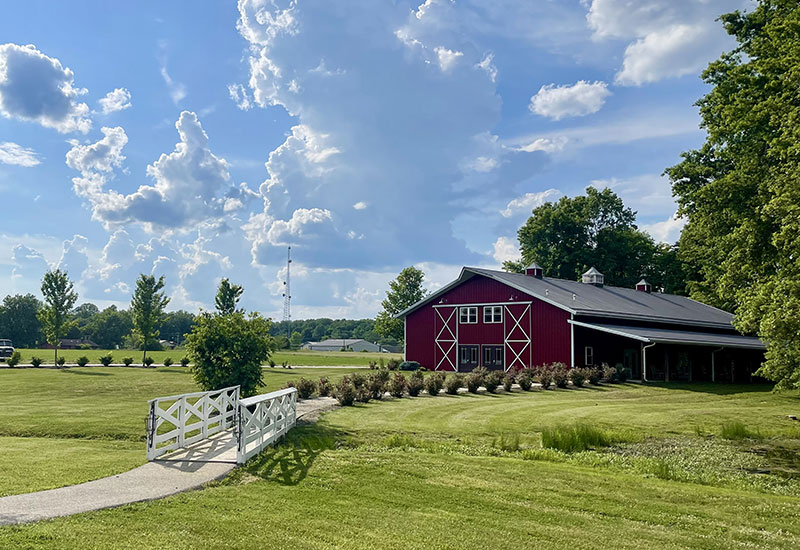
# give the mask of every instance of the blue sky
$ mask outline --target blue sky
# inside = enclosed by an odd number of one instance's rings
[[[56,265],[68,270],[85,302],[126,305],[138,273],[166,275],[172,309],[210,307],[220,277],[244,284],[243,306],[279,318],[286,246],[293,245],[293,317],[366,317],[378,312],[387,284],[402,267],[413,264],[425,269],[431,289],[453,279],[462,265],[496,266],[518,254],[515,233],[535,205],[580,193],[589,185],[612,187],[638,214],[638,223],[659,240],[675,241],[681,227],[663,170],[704,140],[694,102],[707,91],[698,73],[733,43],[715,19],[719,14],[753,5],[748,0],[378,1],[242,0],[238,2],[34,2],[5,3],[0,24],[0,190],[5,208],[0,226],[0,294],[38,291],[43,271]]]

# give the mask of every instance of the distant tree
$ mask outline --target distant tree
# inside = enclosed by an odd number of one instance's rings
[[[38,317],[38,313],[42,306],[41,302],[32,294],[6,296],[0,306],[0,338],[11,339],[15,346],[21,348],[27,348],[34,347],[39,341],[41,337],[41,323]]]
[[[594,266],[605,275],[605,282],[610,285],[632,288],[643,276],[657,277],[660,281],[651,281],[655,288],[666,291],[679,292],[683,288],[658,270],[665,264],[661,257],[669,250],[656,244],[650,235],[638,229],[635,223],[636,212],[625,206],[621,198],[609,189],[599,190],[589,186],[584,196],[564,197],[556,203],[547,203],[534,209],[531,216],[518,232],[522,260],[518,262],[505,262],[504,267],[507,271],[520,272],[534,260],[542,266],[546,275],[576,281],[589,267]]]
[[[215,307],[220,314],[225,315],[232,313],[236,311],[236,306],[243,292],[243,287],[235,284],[231,284],[227,278],[223,278],[219,285],[217,294],[215,298]]]
[[[160,329],[161,337],[177,344],[183,344],[186,336],[192,329],[195,319],[195,315],[186,311],[180,310],[166,313]]]
[[[375,332],[385,337],[390,337],[402,341],[404,337],[403,320],[394,316],[421,300],[427,295],[427,290],[423,288],[424,272],[412,266],[402,270],[396,279],[390,282],[390,287],[386,294],[386,298],[382,302],[383,309],[378,315],[375,322]]]
[[[90,319],[84,329],[84,337],[89,339],[97,344],[102,349],[112,349],[123,344],[124,338],[130,334],[133,327],[130,313],[125,310],[118,310],[117,307],[112,305],[102,311]]]
[[[69,314],[79,296],[74,290],[74,285],[69,279],[67,273],[55,268],[45,273],[41,288],[44,299],[44,305],[39,311],[39,316],[47,342],[54,347],[54,362],[58,363],[58,350],[60,346],[60,341],[65,335],[69,328]]]
[[[268,361],[274,348],[273,338],[269,336],[270,322],[255,312],[246,317],[243,312],[235,312],[225,315],[206,312],[197,317],[194,327],[186,340],[187,350],[192,361],[194,378],[200,387],[205,390],[212,390],[240,384],[243,397],[253,395],[263,384],[262,365]]]
[[[290,343],[293,348],[299,348],[302,344],[302,337],[301,333],[297,331],[292,331],[290,339]]]
[[[679,205],[679,213],[688,220],[681,234],[679,254],[688,267],[690,295],[694,298],[734,310],[736,328],[746,333],[757,333],[767,345],[766,361],[757,373],[776,382],[778,388],[800,388],[800,208],[800,70],[800,39],[800,4],[795,0],[761,0],[753,10],[720,16],[727,32],[737,40],[737,47],[710,64],[701,77],[712,89],[697,102],[703,126],[707,133],[704,145],[682,154],[682,162],[666,170]]]
[[[134,329],[142,341],[143,349],[143,358],[142,363],[144,367],[148,346],[159,339],[159,328],[163,319],[165,307],[170,301],[162,290],[165,285],[163,275],[157,281],[155,276],[141,274],[137,281],[131,304],[131,312]]]
[[[290,343],[288,338],[284,334],[274,337],[274,345],[275,349],[290,349]]]

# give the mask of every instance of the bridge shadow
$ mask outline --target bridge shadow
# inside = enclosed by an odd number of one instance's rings
[[[112,376],[111,373],[92,371],[84,370],[73,370],[74,368],[66,368],[68,369],[61,370],[61,372],[75,375],[88,376]],[[75,367],[80,368],[82,367]]]
[[[307,475],[315,460],[322,452],[336,448],[337,444],[346,436],[345,432],[328,427],[318,423],[306,425],[298,423],[296,427],[289,432],[284,440],[276,446],[266,449],[244,465],[242,469],[248,473],[258,478],[288,486],[294,486],[301,482]]]

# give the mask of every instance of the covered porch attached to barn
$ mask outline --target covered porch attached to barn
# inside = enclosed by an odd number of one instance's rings
[[[631,378],[649,381],[679,381],[748,382],[753,381],[753,374],[763,361],[764,345],[758,338],[723,332],[706,332],[635,326],[628,326],[570,321],[573,328],[574,365],[592,365],[604,363],[611,365],[621,364],[630,370]]]

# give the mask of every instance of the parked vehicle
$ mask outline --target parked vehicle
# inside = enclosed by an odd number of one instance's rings
[[[7,359],[13,354],[15,350],[13,346],[12,341],[7,339],[0,339],[0,359]]]

